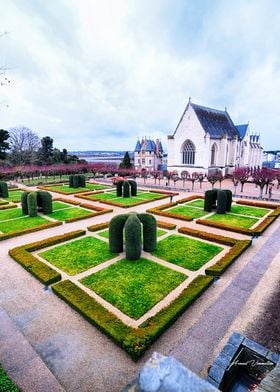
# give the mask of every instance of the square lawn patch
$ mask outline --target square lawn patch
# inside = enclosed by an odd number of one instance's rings
[[[2,198],[7,201],[16,203],[21,201],[21,194],[24,192],[20,190],[15,190],[13,191],[9,190],[9,196],[6,198]]]
[[[202,267],[206,263],[224,249],[222,247],[191,238],[178,235],[174,234],[176,235],[171,235],[157,243],[157,248],[152,254],[157,257],[190,270],[195,271]]]
[[[55,210],[50,214],[47,215],[52,218],[57,220],[62,221],[73,218],[80,217],[92,216],[92,213],[95,211],[92,211],[77,207],[72,207],[68,208],[62,208],[64,209]]]
[[[0,222],[0,232],[1,232],[5,234],[12,233],[35,227],[39,227],[48,223],[50,223],[50,221],[40,216],[32,217],[26,216],[24,216],[13,220],[5,221]]]
[[[8,209],[0,210],[0,222],[5,221],[10,219],[21,218],[26,217],[26,215],[23,215],[22,210],[21,208],[10,208],[12,209]]]
[[[52,203],[53,211],[61,210],[62,209],[69,208],[74,207],[72,206],[74,205],[63,202],[57,201],[54,200]]]
[[[136,261],[131,261],[123,259],[89,276],[82,279],[81,283],[92,290],[127,315],[134,319],[138,319],[187,278],[187,276],[183,274],[160,265],[148,259],[141,258]]]
[[[70,275],[74,275],[90,268],[98,265],[117,256],[118,254],[110,252],[107,243],[94,237],[89,236],[81,239],[70,242],[39,253],[40,256],[63,271]]]
[[[106,229],[106,230],[99,232],[98,235],[104,238],[108,239],[109,237],[109,230]],[[159,237],[167,233],[167,231],[157,228],[157,237]]]
[[[197,207],[201,208],[204,208],[204,200],[202,199],[197,199],[190,202],[188,202],[184,205]]]
[[[250,216],[258,218],[262,217],[267,214],[270,210],[268,209],[257,207],[235,204],[234,203],[231,207],[231,211],[230,212],[232,213]]]
[[[116,191],[114,190],[115,191],[110,191],[102,193],[93,194],[91,195],[87,195],[87,197],[92,199],[93,200],[97,200],[101,202],[104,201],[109,201],[112,203],[116,202],[116,205],[121,205],[125,207],[131,205],[131,206],[143,203],[148,201],[151,200],[151,201],[159,199],[167,195],[164,195],[159,192],[160,193],[149,192],[139,191],[137,192],[137,196],[129,197],[130,198],[118,197],[116,195]]]
[[[257,218],[235,215],[228,213],[224,214],[216,214],[212,215],[205,219],[207,220],[220,223],[231,226],[245,228],[251,228],[255,223],[259,221]]]
[[[46,186],[46,190],[47,189],[54,192],[59,191],[60,191],[64,193],[71,194],[82,192],[93,191],[98,190],[102,190],[110,188],[110,187],[105,185],[97,184],[86,183],[86,187],[70,188],[68,184],[56,185],[50,185]]]
[[[199,208],[191,207],[190,207],[187,205],[179,205],[172,208],[163,211],[167,211],[167,212],[176,214],[183,217],[189,217],[195,219],[200,218],[208,214],[210,214]]]

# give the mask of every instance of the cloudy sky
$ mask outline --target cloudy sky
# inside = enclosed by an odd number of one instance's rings
[[[249,122],[251,131],[261,133],[262,143],[265,149],[280,149],[280,114],[279,105],[280,83],[280,1],[274,0],[169,0],[0,0],[1,9],[0,46],[0,66],[8,68],[5,76],[11,80],[10,86],[0,86],[0,128],[6,129],[19,125],[24,125],[32,129],[42,137],[48,135],[54,139],[56,147],[71,150],[109,149],[114,150],[133,150],[138,136],[161,138],[165,148],[167,135],[173,132],[190,96],[195,103],[220,109],[226,108],[236,124]]]

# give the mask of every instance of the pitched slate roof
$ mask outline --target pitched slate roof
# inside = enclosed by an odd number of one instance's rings
[[[155,143],[154,140],[150,139],[143,138],[140,143],[139,139],[136,144],[136,146],[134,150],[136,152],[140,152],[141,150],[146,151],[157,152],[157,144],[158,142],[158,151],[159,153],[163,153],[163,150],[162,143],[157,139],[157,143]]]
[[[139,139],[136,144],[136,146],[134,151],[136,152],[140,152],[141,150],[141,145]]]
[[[239,134],[234,124],[226,110],[224,111],[219,110],[201,106],[196,104],[190,103],[194,110],[205,132],[209,134],[213,138],[220,138],[227,134],[227,138],[239,137]]]
[[[242,125],[237,125],[235,126],[238,132],[241,139],[243,139],[245,136],[248,128],[248,124],[240,124]]]

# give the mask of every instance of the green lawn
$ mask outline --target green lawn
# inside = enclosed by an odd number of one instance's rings
[[[118,255],[109,251],[107,243],[94,237],[89,236],[81,239],[77,240],[61,245],[40,253],[39,255],[63,271],[70,275],[74,275],[78,273],[82,272],[103,262],[112,259]]]
[[[81,282],[124,313],[134,319],[138,319],[187,278],[186,275],[177,272],[144,258],[135,261],[131,261],[124,259],[81,280]]]
[[[88,210],[82,208],[76,207],[72,207],[68,208],[65,208],[58,210],[53,211],[52,213],[47,215],[48,216],[52,218],[60,221],[64,221],[68,219],[79,217],[82,217],[91,216],[94,211]]]
[[[188,202],[184,205],[197,207],[201,208],[204,208],[204,200],[202,199],[197,199],[190,202]]]
[[[14,191],[9,191],[9,197],[5,198],[2,198],[7,201],[16,203],[21,201],[21,195],[23,192],[24,191],[16,190]]]
[[[19,392],[19,390],[9,377],[7,375],[1,367],[0,368],[0,391],[3,392]]]
[[[74,206],[71,204],[66,203],[58,201],[53,201],[52,203],[53,211],[59,210],[61,209],[70,208]]]
[[[171,235],[157,243],[157,248],[152,254],[159,258],[188,269],[192,271],[196,271],[220,252],[223,248],[219,246],[211,244],[191,238],[178,235],[174,234],[176,235]]]
[[[233,215],[229,213],[225,213],[227,214],[215,214],[205,219],[215,222],[222,223],[222,224],[232,226],[244,228],[251,228],[255,223],[259,221],[259,219],[251,217],[247,217],[243,216]]]
[[[185,217],[189,217],[195,219],[200,218],[208,214],[208,212],[206,212],[203,210],[199,208],[190,207],[186,205],[178,205],[174,207],[163,211],[165,211],[175,214],[179,216]]]
[[[137,196],[129,197],[131,198],[117,197],[116,195],[116,191],[114,190],[115,191],[110,191],[102,193],[96,194],[88,195],[88,197],[94,200],[102,201],[106,201],[108,200],[112,203],[116,202],[116,205],[120,204],[125,207],[126,206],[132,206],[136,204],[140,204],[147,201],[148,200],[153,201],[151,200],[156,200],[160,198],[164,195],[159,192],[158,193],[139,191],[137,192]]]
[[[18,218],[26,216],[22,214],[22,209],[20,208],[10,208],[12,209],[0,210],[0,222],[5,221],[11,219]]]
[[[109,237],[109,230],[106,229],[106,230],[99,232],[98,235],[104,238],[108,239]],[[167,233],[168,232],[162,229],[157,228],[157,237],[159,237]]]
[[[29,228],[38,227],[48,223],[50,223],[50,221],[40,216],[33,217],[25,216],[27,217],[17,219],[10,221],[8,221],[0,222],[0,232],[5,233],[5,234],[19,231],[24,230]]]
[[[88,191],[103,190],[111,187],[108,186],[99,184],[94,184],[86,183],[86,187],[85,188],[81,187],[75,188],[70,188],[68,184],[55,185],[51,186],[46,186],[48,189],[49,190],[54,192],[59,191],[69,194],[72,194],[83,191],[86,192]]]
[[[233,206],[232,204],[231,211],[229,212],[239,214],[260,218],[267,214],[270,210],[268,209],[258,207],[254,207],[242,205],[234,204]]]

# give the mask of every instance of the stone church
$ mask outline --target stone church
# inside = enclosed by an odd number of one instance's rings
[[[179,174],[184,170],[191,172],[202,172],[207,174],[218,169],[225,174],[229,174],[233,171],[235,167],[256,167],[262,165],[262,149],[259,135],[250,133],[249,124],[235,125],[233,122],[226,109],[223,111],[202,106],[192,103],[190,99],[186,108],[173,134],[168,136],[167,146],[168,152],[168,170],[171,171],[177,170]]]

